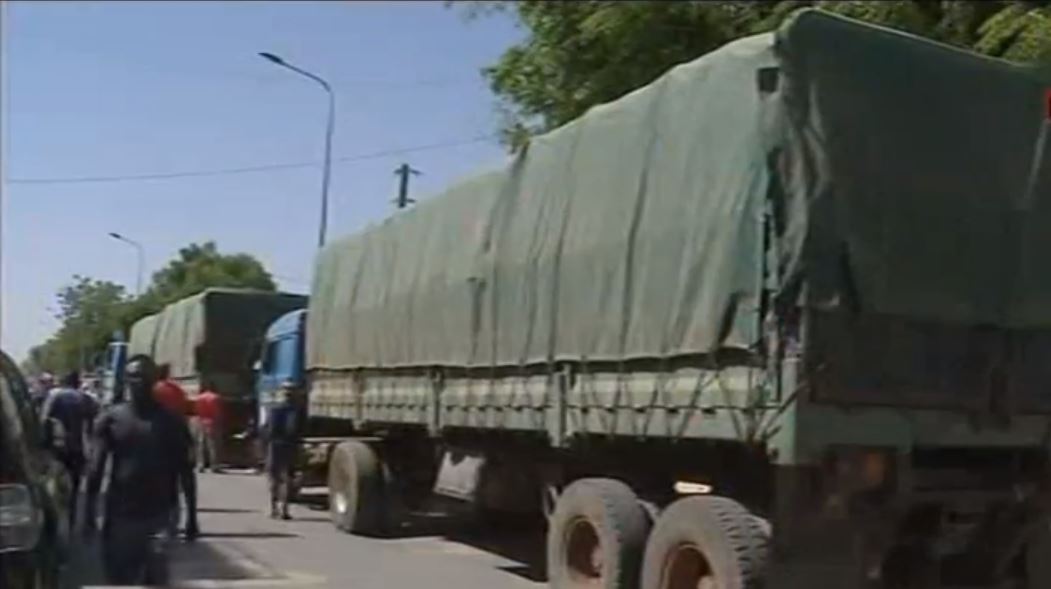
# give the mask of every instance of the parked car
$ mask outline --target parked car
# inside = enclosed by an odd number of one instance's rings
[[[7,354],[0,352],[0,587],[7,589],[41,589],[58,587],[67,568],[70,540],[67,506],[71,487],[70,479],[59,463],[45,447],[38,415],[31,403],[27,383]]]

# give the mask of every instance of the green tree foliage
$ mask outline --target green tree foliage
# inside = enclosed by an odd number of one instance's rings
[[[57,294],[57,309],[56,317],[61,323],[61,327],[46,343],[31,350],[25,366],[34,372],[45,368],[58,372],[65,372],[84,364],[90,364],[97,351],[105,346],[114,330],[120,326],[124,307],[128,300],[124,287],[108,281],[101,281],[75,275],[71,284],[61,289]]]
[[[189,296],[210,287],[227,287],[250,288],[269,291],[275,290],[276,286],[271,276],[257,259],[247,254],[224,255],[218,252],[215,242],[207,242],[203,244],[192,244],[178,251],[178,257],[153,275],[151,285],[147,294],[159,300],[164,304]]]
[[[59,330],[47,341],[31,350],[22,367],[33,374],[45,370],[59,374],[82,367],[94,366],[116,330],[127,332],[136,320],[158,311],[168,304],[212,287],[250,288],[268,291],[276,290],[275,282],[260,261],[248,254],[221,254],[213,241],[201,244],[192,244],[180,250],[178,256],[154,274],[147,290],[140,297],[130,297],[121,285],[74,275],[73,282],[57,293],[57,318],[61,323]]]
[[[817,7],[872,23],[887,26],[993,56],[1023,62],[1051,62],[1051,1],[942,1],[920,0],[855,1],[747,1],[725,2],[685,1],[611,1],[585,0],[566,2],[530,0],[518,2],[466,2],[468,17],[482,17],[493,11],[511,11],[527,34],[524,40],[513,46],[483,72],[500,101],[504,142],[516,148],[533,133],[549,130],[582,115],[589,107],[607,102],[655,79],[673,65],[688,61],[734,39],[774,29],[799,8]]]

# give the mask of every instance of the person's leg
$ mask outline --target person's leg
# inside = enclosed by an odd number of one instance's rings
[[[164,529],[168,535],[174,538],[178,536],[180,520],[181,518],[181,500],[180,495],[177,491],[173,506],[168,515]]]
[[[270,518],[278,518],[278,500],[280,481],[280,472],[279,457],[274,447],[271,443],[267,448],[265,466],[269,489],[270,509]]]
[[[110,584],[123,585],[143,584],[144,580],[148,545],[148,534],[149,526],[140,521],[122,518],[116,518],[105,523],[103,534],[103,559],[107,577]]]
[[[203,424],[199,418],[194,420],[194,424],[195,446],[197,463],[199,472],[203,472],[208,463],[206,446],[207,442]]]
[[[147,543],[148,547],[144,569],[145,576],[144,582],[152,586],[167,586],[170,579],[169,556],[171,543],[173,539],[162,527],[154,526],[152,532],[148,534]]]
[[[75,455],[71,455],[63,458],[63,463],[67,472],[70,476],[71,488],[68,507],[69,513],[68,513],[70,529],[75,529],[76,525],[77,509],[80,491],[80,484],[84,463],[84,459]]]
[[[290,519],[289,504],[290,489],[292,481],[292,465],[286,460],[281,469],[279,496],[279,500],[282,519],[286,520]]]
[[[219,432],[217,424],[213,423],[206,434],[206,448],[208,464],[211,472],[218,472],[217,453],[216,451],[217,447]]]

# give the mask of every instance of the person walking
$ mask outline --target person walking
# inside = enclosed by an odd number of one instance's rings
[[[293,382],[285,381],[281,386],[278,403],[270,409],[270,413],[262,430],[262,437],[266,444],[266,466],[270,495],[270,518],[291,519],[289,508],[289,499],[295,473],[297,450],[303,427],[302,420],[303,415],[298,398],[298,392]]]
[[[128,401],[108,408],[98,417],[87,479],[83,536],[91,538],[96,532],[95,507],[104,476],[110,463],[102,531],[103,565],[112,584],[165,584],[168,580],[167,556],[170,518],[177,499],[177,486],[182,486],[186,500],[186,539],[193,542],[199,535],[196,499],[196,482],[193,474],[192,441],[186,422],[160,405],[153,394],[159,371],[150,356],[137,355],[128,360],[125,370],[125,385],[128,391]]]
[[[188,429],[193,413],[193,405],[184,389],[170,377],[170,364],[162,364],[157,367],[157,381],[153,387],[153,396],[159,404],[185,423]],[[178,522],[180,518],[180,503],[177,498],[171,515],[169,532],[172,537],[176,536],[178,531]],[[190,476],[196,476],[191,469]]]
[[[31,402],[34,408],[42,414],[43,406],[51,391],[55,388],[54,377],[52,374],[45,372],[37,378],[37,385],[31,397]]]
[[[194,412],[196,416],[196,425],[195,432],[196,436],[197,462],[199,472],[203,472],[207,469],[214,473],[219,471],[216,459],[222,432],[222,409],[221,398],[215,393],[211,384],[206,382],[204,389],[194,400]]]
[[[71,526],[75,525],[81,477],[86,461],[86,439],[90,436],[92,423],[96,416],[98,406],[80,388],[79,374],[73,370],[62,379],[62,386],[52,389],[44,401],[41,413],[47,447],[52,450],[69,475],[72,489],[68,507]]]

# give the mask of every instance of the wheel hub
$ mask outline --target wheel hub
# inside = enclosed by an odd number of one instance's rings
[[[603,579],[604,559],[601,545],[597,531],[591,523],[583,518],[579,518],[567,526],[566,559],[570,580],[575,587],[603,587]]]
[[[708,562],[704,555],[697,546],[688,545],[681,545],[669,552],[665,563],[661,589],[719,589],[720,587]]]
[[[334,504],[337,512],[344,515],[347,511],[348,505],[347,499],[344,493],[340,492],[336,492],[334,496]]]

